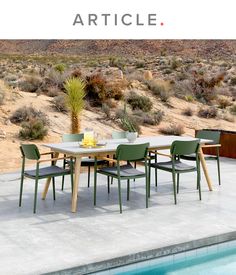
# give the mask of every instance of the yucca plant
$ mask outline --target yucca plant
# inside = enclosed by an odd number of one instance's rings
[[[84,107],[85,88],[85,84],[81,79],[72,77],[72,78],[67,79],[65,85],[64,83],[64,87],[67,92],[66,99],[66,103],[71,113],[71,133],[79,133],[80,131],[80,114]]]

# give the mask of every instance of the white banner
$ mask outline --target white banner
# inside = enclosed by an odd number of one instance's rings
[[[74,0],[1,0],[0,21],[0,39],[236,39],[236,29],[235,0],[158,0],[134,1],[136,0],[88,0],[84,1]]]

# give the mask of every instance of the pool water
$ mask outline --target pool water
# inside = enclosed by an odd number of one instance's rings
[[[124,275],[135,275],[133,274],[142,275],[203,275],[236,275],[236,247],[231,247],[217,252],[195,257],[191,257],[187,259],[183,258],[173,262],[173,261],[161,263],[153,265],[148,264],[148,260],[146,263],[146,267],[137,268],[122,272],[116,272],[114,268],[114,274],[111,269],[109,274]]]

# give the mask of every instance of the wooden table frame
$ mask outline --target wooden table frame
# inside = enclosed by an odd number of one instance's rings
[[[110,150],[106,152],[83,153],[75,154],[68,152],[68,155],[73,156],[75,159],[75,165],[74,170],[75,168],[74,179],[74,184],[72,198],[71,210],[74,214],[77,210],[78,192],[80,174],[81,162],[81,158],[91,156],[91,157],[96,156],[106,156],[106,155],[115,153],[115,150],[110,152]],[[200,148],[199,152],[199,156],[200,160],[204,173],[209,190],[210,191],[212,191],[212,184],[208,171],[202,148]],[[48,190],[50,184],[51,178],[48,178],[45,185],[44,190],[42,194],[43,201],[46,197]],[[169,146],[160,146],[150,147],[150,150],[161,150],[170,149],[171,145],[167,145]],[[61,150],[59,149],[55,150],[55,148],[51,148],[51,150],[55,152],[53,156],[58,157],[59,153],[61,153],[65,154],[66,152],[65,150]],[[50,145],[46,145],[44,146],[50,147]],[[202,142],[201,145],[202,145],[206,144]],[[178,139],[176,136],[176,140]]]

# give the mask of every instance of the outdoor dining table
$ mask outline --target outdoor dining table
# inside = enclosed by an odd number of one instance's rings
[[[57,158],[60,153],[75,157],[74,180],[74,184],[72,196],[72,200],[71,211],[76,213],[77,209],[77,203],[79,182],[81,162],[81,158],[91,156],[91,157],[98,156],[105,156],[114,154],[119,144],[130,144],[127,139],[108,139],[100,142],[105,144],[104,146],[96,148],[84,148],[80,146],[79,142],[67,142],[52,144],[43,144],[52,150]],[[176,140],[185,141],[196,140],[192,137],[176,136],[148,136],[137,138],[133,144],[150,143],[149,150],[159,150],[170,149],[172,142]],[[202,150],[200,146],[199,156],[209,190],[212,191],[212,185]],[[52,178],[48,178],[46,182],[42,196],[42,199],[45,199],[47,194],[51,179]],[[210,140],[203,139],[199,140],[201,145],[211,142]]]

